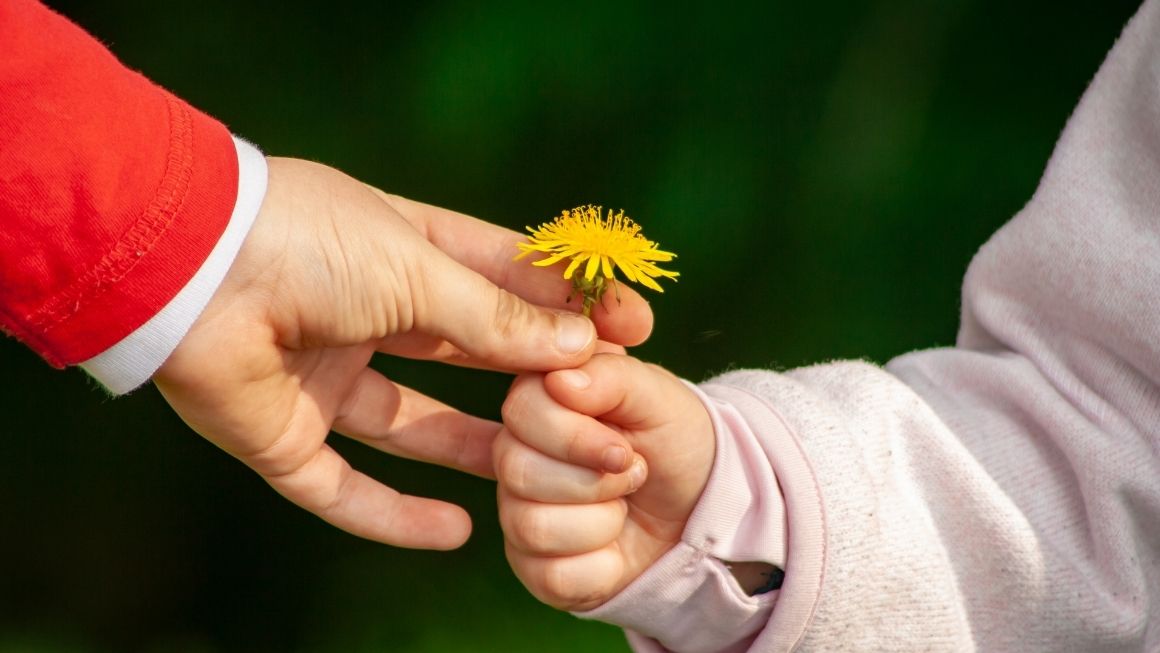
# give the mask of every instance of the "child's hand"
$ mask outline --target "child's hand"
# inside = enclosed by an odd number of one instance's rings
[[[714,459],[715,443],[710,417],[698,397],[668,371],[623,355],[599,354],[578,369],[522,376],[515,381],[503,409],[505,426],[493,446],[502,527],[505,534],[507,556],[517,576],[539,600],[558,608],[577,611],[594,608],[614,596],[679,541],[686,523],[707,482]],[[584,468],[563,461],[594,458],[575,454],[597,443],[613,443],[619,440],[610,430],[623,435],[635,450],[633,468],[618,474],[604,473],[599,465]]]

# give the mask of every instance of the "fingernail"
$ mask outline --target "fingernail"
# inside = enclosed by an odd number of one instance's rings
[[[591,378],[585,372],[575,369],[561,370],[554,374],[570,387],[577,390],[583,390],[587,388],[591,385]]]
[[[602,464],[605,471],[612,473],[619,473],[624,470],[627,460],[627,453],[623,446],[610,446],[603,451],[602,458]]]
[[[646,479],[647,471],[645,463],[643,459],[637,458],[634,462],[628,473],[630,482],[630,493],[635,491],[643,485]]]
[[[557,329],[557,347],[566,354],[573,354],[581,351],[587,347],[592,338],[593,329],[589,319],[573,313],[560,313]]]

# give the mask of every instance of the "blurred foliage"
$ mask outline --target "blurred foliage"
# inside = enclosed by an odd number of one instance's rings
[[[739,366],[789,367],[844,356],[882,361],[912,349],[954,342],[960,278],[974,251],[1030,197],[1059,130],[1136,3],[1027,0],[851,0],[835,3],[773,2],[692,6],[607,0],[559,6],[537,2],[354,3],[115,0],[99,2],[50,2],[99,37],[123,60],[273,153],[320,160],[385,189],[520,229],[588,201],[628,210],[664,248],[679,253],[680,281],[654,300],[657,331],[636,353],[693,380]],[[394,550],[341,534],[281,500],[253,474],[188,431],[151,388],[110,401],[77,371],[54,372],[12,340],[2,340],[0,503],[7,523],[0,544],[0,653],[345,651],[625,651],[620,631],[538,606],[505,568],[490,483],[335,442],[359,466],[401,490],[461,502],[477,519],[472,542],[453,554]],[[385,359],[376,364],[390,376],[478,414],[495,418],[508,380],[501,376]]]

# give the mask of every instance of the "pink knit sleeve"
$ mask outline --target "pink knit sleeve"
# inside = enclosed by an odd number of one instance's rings
[[[820,580],[822,533],[821,505],[807,460],[777,413],[764,401],[744,391],[726,386],[710,385],[694,389],[710,413],[716,437],[716,454],[709,482],[688,523],[681,542],[626,589],[599,608],[578,615],[621,625],[629,631],[629,639],[638,651],[718,652],[748,650],[758,633],[768,625],[774,613],[780,641],[792,643],[806,623]],[[724,562],[764,561],[784,569],[788,564],[795,570],[785,580],[791,598],[782,600],[780,590],[750,597],[741,590]],[[787,548],[786,507],[795,512],[794,533]],[[778,486],[778,478],[794,479],[784,497]]]
[[[587,615],[624,625],[640,651],[1160,651],[1160,286],[1160,0],[1148,0],[1125,30],[1067,125],[1036,194],[1022,212],[987,243],[972,262],[963,289],[963,322],[956,347],[907,354],[883,368],[859,362],[829,363],[783,373],[738,370],[705,384],[703,398],[713,415],[719,453],[711,480],[681,544],[614,599]],[[720,561],[758,559],[786,566],[785,583],[775,595],[743,597]]]

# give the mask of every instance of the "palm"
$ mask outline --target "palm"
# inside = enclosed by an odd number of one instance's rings
[[[508,277],[500,252],[514,252],[515,234],[456,214],[378,194],[335,171],[301,162],[271,160],[269,191],[255,227],[214,299],[154,380],[164,395],[191,427],[257,471],[284,496],[335,525],[365,538],[408,547],[449,548],[460,545],[470,532],[470,520],[460,508],[436,500],[405,496],[352,469],[326,442],[331,429],[390,453],[439,463],[478,474],[490,475],[489,445],[499,425],[463,413],[392,382],[366,365],[377,351],[485,367],[518,369],[567,364],[558,353],[533,341],[521,349],[504,340],[520,333],[494,333],[497,300],[530,321],[544,316],[492,286]],[[621,342],[643,339],[652,323],[646,306],[637,295],[624,303],[629,307],[605,319],[601,332]],[[538,281],[516,276],[507,286],[527,299],[544,303],[567,282],[539,275]]]

